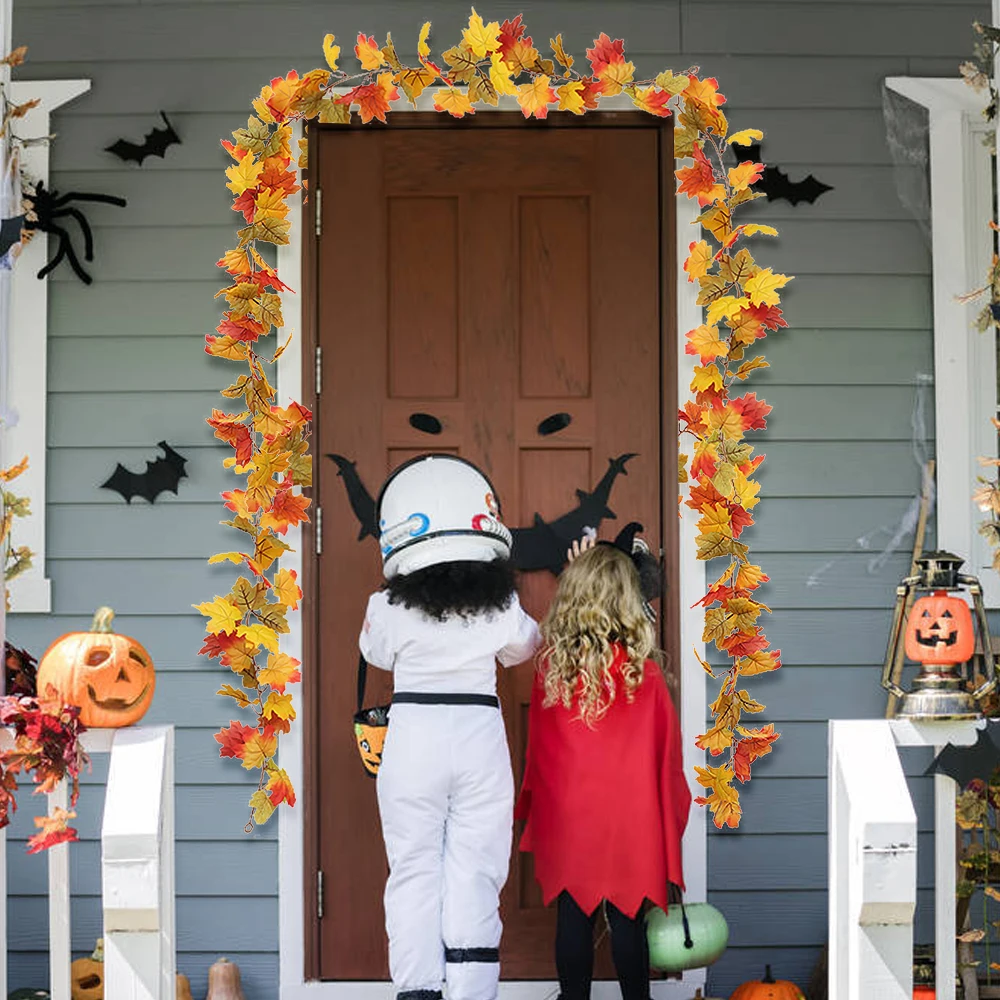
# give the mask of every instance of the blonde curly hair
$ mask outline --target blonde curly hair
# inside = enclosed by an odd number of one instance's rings
[[[607,712],[616,697],[616,684],[611,672],[617,645],[624,649],[627,657],[621,668],[626,696],[630,702],[643,679],[645,661],[655,654],[655,631],[644,610],[638,572],[627,555],[611,545],[597,545],[576,557],[562,573],[556,595],[541,625],[543,645],[539,654],[539,668],[544,679],[545,708],[560,702],[568,710],[576,700],[581,720],[591,726]]]

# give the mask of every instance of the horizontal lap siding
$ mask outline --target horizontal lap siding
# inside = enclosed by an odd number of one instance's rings
[[[231,369],[200,349],[219,315],[217,258],[231,243],[234,223],[222,171],[229,161],[217,141],[244,123],[251,95],[272,76],[321,64],[321,36],[335,30],[346,50],[357,31],[392,35],[405,58],[424,19],[434,21],[432,42],[452,44],[467,11],[466,2],[281,3],[281,10],[245,0],[15,0],[15,37],[31,49],[20,79],[89,76],[93,91],[56,114],[52,186],[121,194],[129,207],[90,206],[96,244],[95,285],[86,289],[62,267],[50,283],[48,523],[54,614],[13,620],[12,637],[38,651],[61,632],[80,627],[97,602],[115,602],[120,629],[143,640],[159,667],[159,689],[149,720],[178,724],[178,915],[180,963],[202,996],[206,966],[223,952],[241,964],[248,1000],[274,997],[277,983],[276,935],[277,827],[242,834],[250,777],[216,757],[211,733],[227,712],[214,693],[226,674],[198,657],[202,620],[189,606],[218,592],[233,573],[204,565],[207,554],[232,545],[217,495],[233,483],[203,418],[212,406],[229,407],[216,393]],[[881,80],[899,74],[951,75],[972,46],[971,21],[989,17],[988,4],[948,0],[694,0],[497,2],[480,13],[500,18],[522,12],[537,42],[559,32],[579,56],[598,30],[624,37],[640,74],[696,64],[719,79],[733,128],[765,128],[764,156],[797,179],[811,173],[834,188],[814,204],[758,203],[747,214],[780,227],[781,237],[758,243],[762,263],[798,276],[784,294],[789,329],[769,338],[765,350],[772,365],[749,386],[776,408],[755,446],[768,457],[760,472],[764,502],[747,537],[772,579],[761,594],[774,610],[767,629],[787,666],[750,684],[784,735],[743,794],[745,814],[740,831],[709,835],[709,892],[732,923],[731,947],[711,972],[710,993],[724,995],[767,963],[804,985],[826,932],[826,722],[831,717],[877,717],[885,706],[878,680],[895,581],[906,568],[911,536],[881,559],[920,487],[910,423],[922,411],[927,453],[934,449],[930,261],[920,228],[899,203],[881,110]],[[19,929],[12,941],[11,987],[45,982],[44,860],[22,856],[39,800],[25,795],[10,841],[12,907]],[[97,840],[105,763],[87,777],[80,804],[81,844],[73,851],[74,949],[86,952],[97,932]],[[99,486],[118,463],[140,469],[164,437],[189,460],[179,494],[129,506]],[[116,137],[140,138],[166,110],[184,143],[136,170],[102,151]],[[930,887],[930,783],[921,775],[927,761],[914,752],[903,760],[921,820],[920,886]],[[922,893],[917,938],[927,940],[929,903]]]

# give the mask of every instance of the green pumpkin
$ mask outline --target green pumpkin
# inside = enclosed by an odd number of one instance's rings
[[[650,910],[645,920],[651,967],[663,973],[675,973],[711,965],[724,953],[728,942],[728,926],[724,917],[716,908],[707,903],[693,903],[684,905],[683,912],[680,905],[671,906],[668,913],[657,907]],[[685,947],[685,934],[682,915],[686,911],[692,947]]]

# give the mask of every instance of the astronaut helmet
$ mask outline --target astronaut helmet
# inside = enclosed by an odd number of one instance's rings
[[[376,502],[376,516],[380,530],[380,544],[385,579],[408,574],[436,564],[461,561],[486,562],[510,557],[512,534],[502,522],[498,497],[488,478],[472,463],[451,454],[428,454],[416,457],[397,468],[385,482]]]

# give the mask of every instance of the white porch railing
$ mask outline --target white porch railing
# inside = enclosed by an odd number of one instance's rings
[[[918,723],[898,720],[834,720],[829,725],[829,995],[832,1000],[910,1000],[912,993],[913,920],[916,904],[917,821],[897,751],[898,746],[970,745],[976,742],[977,726],[974,722]],[[939,1000],[954,1000],[956,963],[955,891],[956,868],[955,809],[956,784],[949,776],[935,775],[935,929],[936,995]]]
[[[102,826],[102,899],[105,1000],[175,1000],[174,814],[174,728],[170,726],[87,731],[81,739],[88,754],[111,753]],[[69,855],[72,844],[61,844],[48,850],[49,950],[51,1000],[71,1000],[70,976],[71,950]],[[0,907],[0,998],[7,996],[6,906]],[[6,831],[0,831],[0,899],[6,900]],[[65,782],[49,796],[50,809],[68,806]],[[0,730],[0,745],[10,745],[10,730]]]

